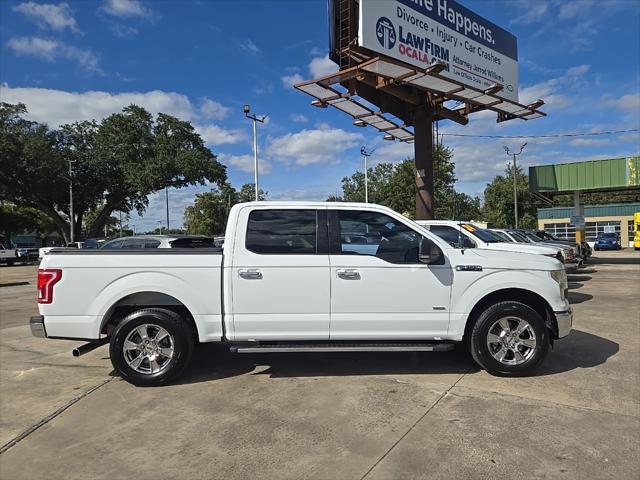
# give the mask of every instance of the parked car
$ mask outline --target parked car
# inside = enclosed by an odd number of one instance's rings
[[[419,220],[418,224],[428,229],[446,241],[451,245],[460,248],[475,248],[536,254],[556,258],[565,265],[565,269],[572,271],[577,270],[577,265],[570,262],[565,263],[565,259],[561,248],[510,242],[505,241],[494,233],[489,230],[478,227],[470,223],[445,220],[429,220],[425,221]]]
[[[553,248],[559,248],[562,250],[563,260],[567,273],[575,273],[578,269],[581,262],[582,264],[582,258],[580,257],[577,245],[572,246],[562,242],[548,242],[540,240],[541,239],[534,240],[528,235],[526,235],[524,231],[504,229],[490,229],[491,232],[508,242],[513,242],[541,246],[545,246]]]
[[[622,248],[619,236],[615,233],[603,233],[598,236],[594,245],[594,248],[596,251],[601,250],[619,250]]]
[[[79,355],[109,341],[111,362],[121,377],[137,385],[159,385],[174,379],[188,365],[195,341],[222,343],[236,353],[381,351],[447,351],[465,340],[475,361],[493,375],[518,376],[531,373],[547,355],[552,340],[566,336],[571,330],[573,315],[567,297],[567,277],[560,261],[549,256],[477,248],[461,250],[391,209],[373,204],[309,202],[261,202],[239,203],[230,210],[223,250],[147,249],[121,252],[116,249],[53,250],[44,258],[38,273],[39,315],[30,319],[34,336],[93,340],[75,350]],[[348,226],[349,234],[362,233],[375,240],[376,250],[357,252],[353,245],[370,247],[373,243],[342,243]]]
[[[217,248],[214,238],[210,237],[195,235],[138,235],[140,236],[124,237],[114,239],[103,244],[99,249],[141,249],[164,248]]]
[[[41,260],[46,255],[54,248],[59,249],[80,249],[85,248],[85,243],[81,241],[76,242],[70,242],[65,245],[67,246],[54,246],[42,247],[38,249],[38,258]]]
[[[572,241],[564,238],[558,237],[549,233],[544,230],[535,230],[531,232],[543,240],[560,241],[571,245],[575,244]],[[590,246],[587,241],[583,241],[578,244],[580,250],[580,254],[582,257],[585,263],[592,254],[592,250]]]
[[[11,248],[7,248],[2,244],[0,244],[0,264],[2,263],[6,264],[10,266],[19,261],[18,254],[18,250]]]

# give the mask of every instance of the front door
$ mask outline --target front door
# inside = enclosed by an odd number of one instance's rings
[[[231,311],[226,313],[233,317],[233,332],[227,332],[235,340],[327,340],[329,336],[330,284],[326,234],[326,209],[262,208],[251,206],[241,210],[237,225],[247,225],[243,232],[238,232],[233,241],[233,255],[230,275],[231,289]]]
[[[331,282],[331,319],[330,336],[331,340],[350,339],[358,340],[375,339],[432,339],[446,336],[449,323],[449,313],[452,273],[447,257],[442,265],[428,265],[420,262],[418,253],[422,235],[398,218],[375,211],[337,209],[328,211],[329,219]]]

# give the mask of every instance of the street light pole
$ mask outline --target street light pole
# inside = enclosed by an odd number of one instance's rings
[[[72,166],[72,161],[69,159],[68,163],[69,167],[69,208],[70,230],[70,243],[73,243],[75,240],[75,221],[73,207],[73,189]]]
[[[508,156],[512,155],[513,159],[513,186],[514,206],[514,210],[515,228],[518,229],[518,215],[517,192],[517,186],[516,163],[516,157],[521,154],[524,148],[526,147],[527,143],[524,143],[520,148],[519,153],[511,152],[510,153],[510,149],[506,146],[504,146],[504,150]]]
[[[365,203],[368,203],[368,157],[372,155],[373,151],[367,151],[365,146],[362,146],[360,152],[363,158],[364,162],[364,175],[365,197]]]
[[[168,191],[168,187],[165,187],[166,207],[166,224],[167,234],[169,231],[169,202]]]
[[[254,176],[255,196],[255,200],[258,201],[259,199],[258,170],[258,154],[257,131],[257,122],[264,123],[268,115],[260,117],[254,114],[250,114],[250,105],[246,104],[243,107],[243,111],[246,117],[253,121],[253,142],[254,164]]]

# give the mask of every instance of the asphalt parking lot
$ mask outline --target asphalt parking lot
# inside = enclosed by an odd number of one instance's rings
[[[210,344],[198,347],[188,373],[174,386],[139,389],[113,376],[106,345],[78,359],[70,355],[75,342],[38,339],[29,335],[28,318],[37,312],[35,301],[35,266],[0,267],[0,284],[24,280],[32,283],[0,289],[0,479],[136,478],[141,480],[179,478],[316,478],[323,479],[442,478],[498,478],[637,479],[640,466],[640,254],[628,249],[618,252],[597,252],[591,263],[570,278],[570,297],[575,313],[574,332],[555,346],[536,377],[509,379],[493,377],[478,369],[463,352],[425,353],[232,355]]]

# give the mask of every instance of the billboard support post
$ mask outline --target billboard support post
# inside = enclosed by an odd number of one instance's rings
[[[414,114],[415,156],[416,178],[415,176],[416,188],[416,210],[415,214],[417,220],[430,220],[435,218],[433,204],[434,195],[433,148],[433,126],[434,114],[433,109],[430,105],[425,104],[415,110]]]

